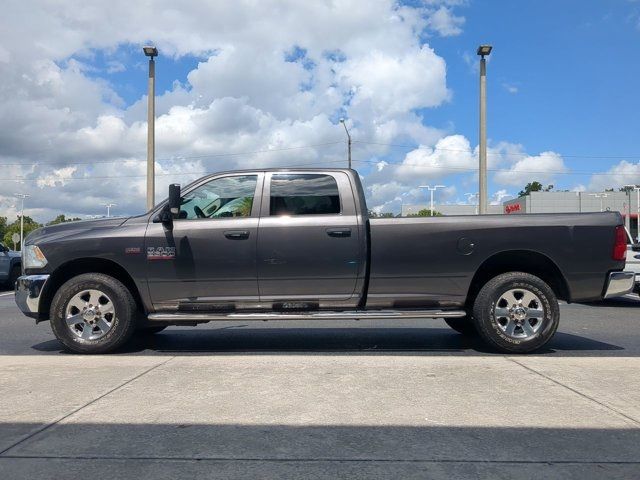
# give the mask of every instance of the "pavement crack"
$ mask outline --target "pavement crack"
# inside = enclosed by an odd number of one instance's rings
[[[544,378],[559,386],[560,386],[578,395],[583,398],[592,402],[622,417],[640,427],[640,420],[630,416],[621,411],[582,392],[553,378],[530,367],[510,357],[504,357],[508,360],[535,374]]]
[[[87,407],[95,403],[109,395],[126,386],[145,375],[158,368],[164,365],[177,357],[173,356],[168,359],[147,369],[122,383],[95,398],[84,404],[74,409],[70,412],[49,423],[45,424],[9,446],[0,451],[0,456],[4,456],[5,453],[26,441],[56,425]]]

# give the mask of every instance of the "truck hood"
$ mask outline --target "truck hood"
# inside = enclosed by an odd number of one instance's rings
[[[31,232],[25,239],[25,245],[32,244],[36,244],[45,241],[50,241],[93,230],[100,229],[106,229],[118,227],[127,221],[130,217],[121,217],[117,218],[109,218],[93,220],[86,220],[62,223],[50,226],[42,227]]]

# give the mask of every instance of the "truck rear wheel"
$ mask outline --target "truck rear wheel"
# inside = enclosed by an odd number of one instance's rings
[[[468,316],[460,318],[445,318],[444,320],[446,324],[454,330],[463,335],[471,337],[478,336],[478,333],[472,319]]]
[[[550,287],[538,277],[522,272],[510,272],[496,276],[483,287],[476,298],[473,307],[473,319],[478,333],[491,346],[504,353],[527,353],[539,349],[551,339],[557,330],[559,322],[559,308],[556,296]]]
[[[78,353],[89,354],[97,354],[113,351],[129,339],[135,330],[136,304],[131,292],[119,281],[111,276],[95,273],[89,273],[74,277],[61,286],[54,296],[51,308],[51,325],[54,334],[67,350]]]

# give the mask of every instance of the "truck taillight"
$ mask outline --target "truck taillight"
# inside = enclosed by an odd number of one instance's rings
[[[623,226],[620,225],[616,227],[615,234],[615,239],[613,251],[612,256],[614,261],[624,261],[626,258],[626,251],[627,247],[626,242],[626,232]]]

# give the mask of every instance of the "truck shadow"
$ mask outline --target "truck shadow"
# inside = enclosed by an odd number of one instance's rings
[[[404,355],[501,355],[486,346],[481,340],[460,335],[447,328],[358,328],[342,327],[338,328],[282,327],[254,327],[246,323],[218,328],[194,328],[174,327],[154,335],[138,335],[114,354],[160,354],[183,355],[236,354],[325,354],[370,355],[383,354]],[[558,332],[550,344],[536,353],[541,355],[580,356],[602,355],[606,356],[629,355],[623,347],[573,334]],[[36,351],[61,352],[61,345],[55,339],[32,346]]]

